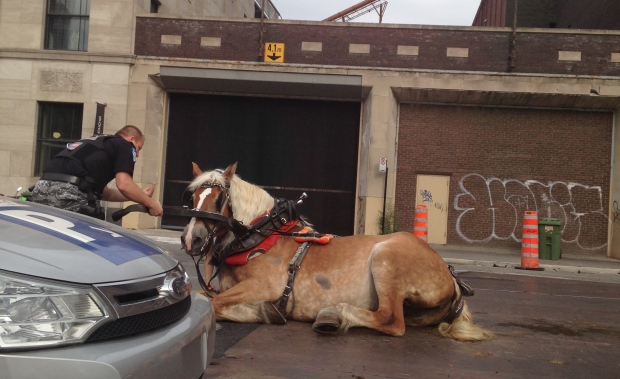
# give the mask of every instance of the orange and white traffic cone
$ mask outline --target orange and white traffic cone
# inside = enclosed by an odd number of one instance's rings
[[[415,236],[428,243],[428,229],[427,225],[428,217],[428,208],[424,205],[418,205],[415,212],[414,217],[414,228],[413,233]]]
[[[538,235],[538,219],[536,211],[525,211],[523,223],[522,244],[521,265],[514,268],[521,269],[544,271],[544,268],[539,267],[539,250],[538,246],[539,242]]]

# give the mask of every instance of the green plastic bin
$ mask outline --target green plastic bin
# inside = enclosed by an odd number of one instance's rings
[[[561,219],[549,218],[542,218],[538,220],[539,234],[539,259],[554,260],[559,260],[561,257],[561,245],[562,223]]]

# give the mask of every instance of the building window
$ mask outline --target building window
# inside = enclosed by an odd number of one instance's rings
[[[56,50],[87,51],[88,45],[89,16],[90,8],[90,0],[47,0],[47,17],[46,22],[45,45],[45,49]]]
[[[35,176],[40,176],[42,172],[49,160],[61,151],[68,143],[81,139],[82,129],[83,104],[69,103],[39,102],[39,114],[36,151],[35,166]]]

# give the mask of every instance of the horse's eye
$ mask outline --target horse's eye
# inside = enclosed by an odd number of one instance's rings
[[[186,191],[183,193],[182,200],[182,205],[187,207],[189,208],[193,208],[192,192]]]

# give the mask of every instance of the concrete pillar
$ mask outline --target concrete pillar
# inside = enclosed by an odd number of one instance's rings
[[[611,187],[610,222],[608,242],[608,248],[607,255],[610,257],[620,259],[620,126],[618,122],[620,118],[620,110],[616,110],[614,115],[613,138],[612,150],[613,154],[612,160]]]
[[[379,171],[379,162],[381,157],[387,157],[388,176],[387,187],[387,204],[393,203],[394,196],[396,164],[396,148],[398,109],[398,104],[390,88],[399,81],[397,77],[379,77],[364,77],[363,86],[372,88],[368,97],[364,100],[362,108],[362,127],[361,131],[358,200],[356,212],[356,234],[377,234],[381,231],[378,220],[382,212],[385,187],[385,173]]]
[[[136,163],[134,170],[134,180],[142,189],[153,183],[158,183],[153,198],[161,202],[162,198],[163,183],[159,182],[159,178],[164,178],[163,171],[163,160],[165,144],[163,140],[164,134],[164,113],[166,98],[166,92],[151,80],[148,75],[159,73],[159,65],[137,65],[133,67],[129,96],[130,111],[128,115],[128,124],[135,125],[141,129],[145,136],[145,144]],[[144,214],[133,213],[123,218],[123,226],[130,229],[148,229],[160,227],[161,219]],[[126,202],[124,206],[130,205]]]

